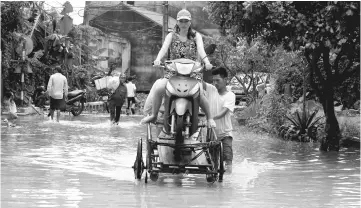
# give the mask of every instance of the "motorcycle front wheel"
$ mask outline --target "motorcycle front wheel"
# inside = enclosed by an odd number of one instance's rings
[[[180,145],[184,143],[184,138],[182,133],[184,125],[184,117],[182,116],[176,115],[176,122],[175,126],[176,134],[176,139],[175,143],[176,145]],[[180,148],[175,147],[174,153],[174,157],[176,161],[180,161],[181,159],[181,152]]]
[[[84,102],[79,101],[75,101],[77,102],[74,102],[71,109],[71,113],[75,116],[77,116],[81,114],[84,108]]]

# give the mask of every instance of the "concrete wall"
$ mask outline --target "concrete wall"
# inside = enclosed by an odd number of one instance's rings
[[[109,57],[109,60],[99,61],[97,63],[97,67],[102,70],[107,71],[109,68],[109,62],[113,62],[117,61],[119,64],[114,71],[116,71],[124,73],[130,66],[131,56],[131,43],[127,40],[123,38],[116,37],[109,34],[105,36],[97,35],[93,35],[91,40],[89,42],[89,48],[91,48],[93,52],[92,57],[95,59],[101,57]]]

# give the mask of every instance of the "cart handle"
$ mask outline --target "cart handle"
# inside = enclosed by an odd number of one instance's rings
[[[152,140],[151,129],[149,122],[147,125],[147,138],[149,140],[147,141]]]

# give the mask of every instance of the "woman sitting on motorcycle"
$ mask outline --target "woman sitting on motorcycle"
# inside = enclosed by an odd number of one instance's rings
[[[154,63],[155,66],[159,66],[161,60],[167,52],[170,46],[170,60],[185,58],[183,59],[190,59],[194,61],[204,61],[206,70],[210,70],[212,67],[208,59],[204,49],[202,37],[200,34],[193,31],[190,26],[191,24],[191,16],[190,12],[185,9],[182,10],[177,13],[177,23],[175,27],[174,32],[169,33],[166,37],[162,47]],[[155,121],[157,118],[158,112],[160,108],[163,95],[165,94],[165,88],[169,78],[174,75],[169,71],[165,73],[164,78],[158,79],[153,86],[149,94],[145,103],[145,112],[152,101],[152,114],[142,119],[141,123],[146,123]],[[207,119],[208,127],[215,127],[215,122],[210,116],[210,111],[208,102],[206,98],[203,93],[199,93],[201,94],[200,101],[200,105],[206,115]],[[191,76],[201,80],[202,78],[202,73],[194,74]],[[201,60],[197,59],[201,56]]]

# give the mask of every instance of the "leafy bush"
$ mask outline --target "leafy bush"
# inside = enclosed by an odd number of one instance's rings
[[[341,132],[341,133],[343,136],[344,137],[356,137],[360,138],[360,118],[359,116],[355,117],[353,117],[339,116],[338,119]]]
[[[278,94],[277,91],[272,91],[270,94],[266,94],[261,100],[257,99],[256,105],[256,109],[257,113],[253,118],[248,118],[247,126],[252,128],[261,130],[269,133],[278,134],[278,130],[286,121],[285,115],[286,115],[290,108],[290,104],[288,99],[282,95]],[[252,104],[251,105],[246,108],[251,108]],[[247,113],[247,109],[246,110]]]
[[[324,117],[316,117],[317,111],[319,110],[316,110],[311,113],[307,110],[305,115],[303,115],[303,112],[296,111],[292,117],[286,115],[285,117],[292,123],[291,125],[287,125],[287,124],[281,126],[279,130],[279,134],[284,138],[290,139],[294,140],[297,139],[300,141],[307,142],[312,140],[315,141],[317,140],[317,130],[319,126],[320,120]]]
[[[270,104],[268,108],[266,104],[264,111],[266,116],[267,117],[270,124],[273,132],[276,133],[276,130],[286,122],[286,120],[285,116],[290,108],[290,104],[288,99],[283,95],[278,94],[276,91],[272,91],[274,92],[269,95],[269,102]]]

